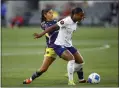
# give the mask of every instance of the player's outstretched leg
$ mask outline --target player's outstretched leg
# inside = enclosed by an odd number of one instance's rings
[[[55,59],[56,58],[49,57],[45,57],[42,65],[40,69],[41,70],[39,70],[34,73],[33,74],[31,77],[23,81],[23,84],[29,84],[34,80],[40,76],[45,72],[46,72],[49,67]]]

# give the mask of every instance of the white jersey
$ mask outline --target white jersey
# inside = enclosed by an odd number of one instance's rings
[[[58,22],[57,23],[58,26],[60,27],[58,35],[55,41],[56,46],[57,45],[61,45],[67,47],[71,47],[72,45],[72,33],[76,30],[77,26],[77,23],[74,23],[72,19],[71,20],[71,16],[69,16],[65,18]]]

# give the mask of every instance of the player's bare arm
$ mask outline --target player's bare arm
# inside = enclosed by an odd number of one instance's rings
[[[57,27],[60,27],[56,24],[54,25],[50,27],[49,27],[45,30],[39,34],[38,33],[34,33],[34,35],[35,39],[40,38],[47,33],[50,32],[54,30],[56,30]]]

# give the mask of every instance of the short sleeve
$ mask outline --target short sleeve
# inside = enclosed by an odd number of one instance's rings
[[[67,18],[63,19],[57,22],[57,25],[60,27],[66,26],[68,23],[67,19],[65,19]]]
[[[47,24],[46,26],[45,22],[43,22],[41,23],[41,27],[44,31],[45,29],[46,27],[47,29]]]

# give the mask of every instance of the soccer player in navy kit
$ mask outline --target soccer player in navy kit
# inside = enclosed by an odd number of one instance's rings
[[[47,33],[45,34],[46,38],[46,46],[47,44],[45,51],[44,59],[41,67],[39,67],[41,68],[37,70],[32,76],[32,77],[29,78],[23,81],[23,84],[30,84],[33,80],[41,75],[45,72],[46,72],[49,67],[53,62],[56,58],[57,55],[56,55],[55,51],[51,47],[57,37],[58,33],[58,29],[56,28],[57,29],[49,33]],[[57,21],[53,19],[53,13],[52,9],[46,9],[42,10],[42,15],[41,22],[42,20],[41,24],[41,28],[44,30],[49,27],[57,23]]]
[[[82,69],[82,64],[84,63],[83,58],[79,52],[78,52],[76,48],[73,47],[72,42],[72,35],[74,31],[75,31],[77,27],[77,23],[81,21],[85,17],[84,14],[83,10],[81,8],[77,7],[78,8],[73,9],[71,15],[72,16],[67,16],[67,17],[61,20],[54,25],[49,27],[41,33],[39,34],[34,34],[35,38],[41,38],[43,35],[52,31],[56,29],[55,28],[59,27],[59,32],[57,37],[54,43],[53,49],[54,49],[58,56],[68,61],[67,68],[69,81],[68,79],[68,85],[75,85],[73,78],[73,74],[75,70],[76,67],[81,69],[77,69],[79,70]],[[80,75],[80,73],[77,74]],[[84,80],[83,78],[82,80]]]

